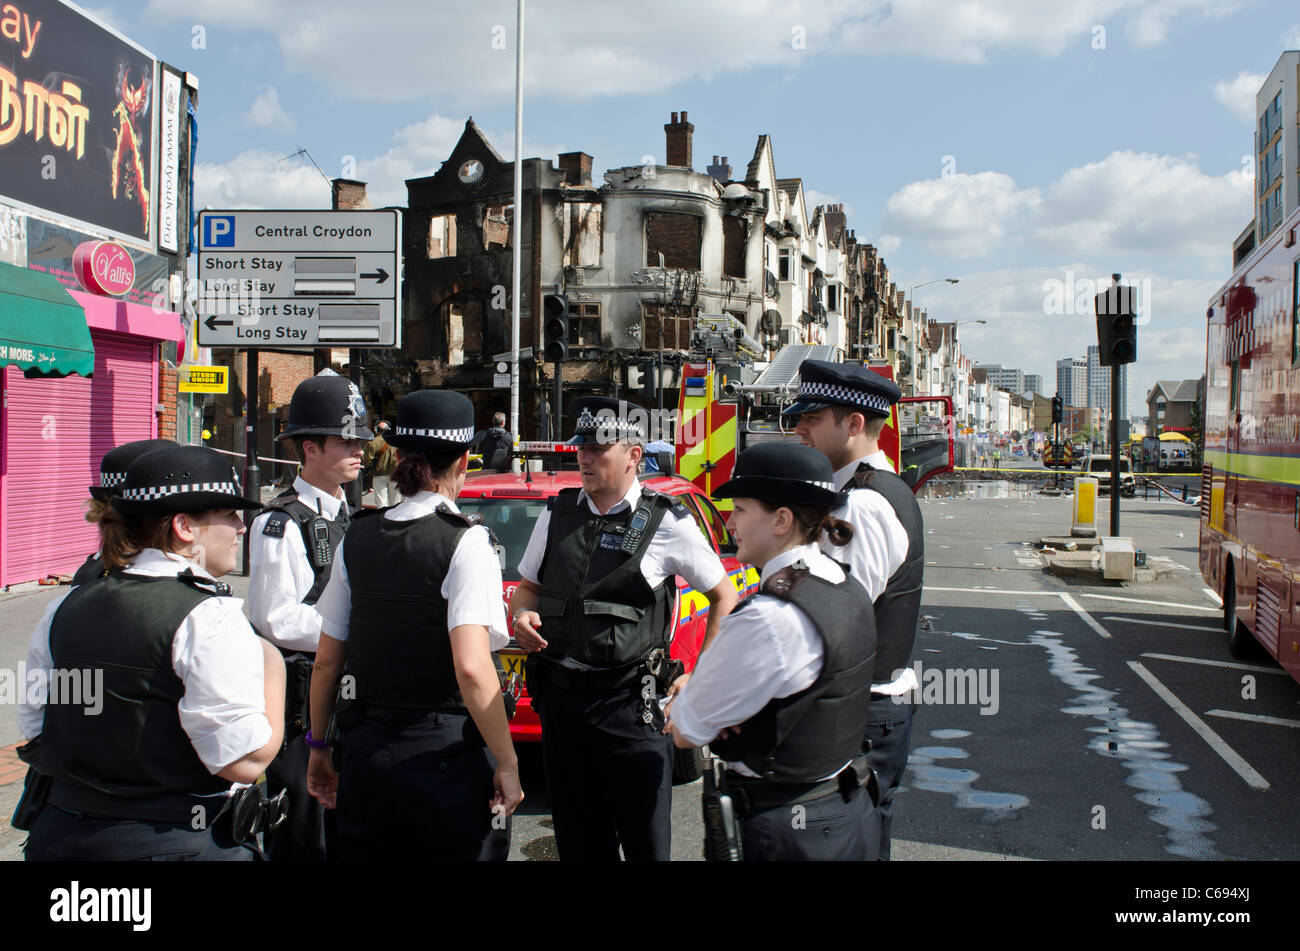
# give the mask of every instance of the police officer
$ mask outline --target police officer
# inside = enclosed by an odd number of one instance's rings
[[[318,605],[324,623],[312,683],[312,730],[305,740],[311,748],[308,783],[313,796],[336,811],[343,860],[420,859],[476,860],[488,852],[487,843],[523,799],[499,680],[491,653],[508,643],[500,564],[488,529],[457,510],[454,499],[464,485],[473,438],[473,404],[459,392],[417,391],[402,399],[389,441],[400,453],[393,477],[405,500],[392,508],[368,511],[354,520],[337,554],[330,581]],[[352,703],[336,722],[342,733],[342,767],[335,773],[328,727],[345,667],[348,683],[342,694]]]
[[[109,450],[102,458],[100,464],[100,485],[88,487],[91,498],[87,505],[86,520],[95,524],[99,523],[113,496],[120,494],[126,471],[131,462],[144,453],[159,448],[176,445],[174,441],[163,439],[147,439],[127,443]],[[89,556],[73,576],[72,586],[80,585],[105,573],[98,552]]]
[[[132,463],[100,524],[103,565],[110,573],[78,586],[49,606],[30,641],[28,668],[43,671],[51,690],[44,699],[28,697],[19,709],[19,730],[33,739],[19,753],[33,768],[21,807],[31,832],[24,851],[28,860],[253,859],[253,853],[237,842],[235,806],[247,803],[243,790],[231,797],[232,783],[254,784],[281,745],[285,669],[278,653],[255,635],[226,586],[214,580],[234,569],[244,528],[240,511],[258,506],[242,497],[231,464],[209,448],[171,445],[145,454]],[[79,697],[54,690],[54,684],[80,681]]]
[[[732,479],[715,489],[714,497],[735,499],[730,525],[742,561],[761,566],[761,589],[722,621],[717,638],[699,661],[690,681],[671,702],[668,711],[674,743],[682,749],[709,744],[713,754],[727,761],[727,787],[742,818],[744,860],[874,860],[879,846],[867,764],[861,752],[870,699],[876,640],[869,599],[864,588],[817,547],[824,531],[839,545],[854,533],[846,523],[828,516],[843,496],[833,490],[830,463],[812,447],[771,443],[748,448],[737,460]]]
[[[799,417],[795,430],[805,444],[819,449],[833,465],[835,488],[848,491],[848,502],[833,513],[852,524],[855,537],[846,547],[823,543],[823,550],[838,561],[845,562],[873,599],[878,644],[869,727],[870,761],[880,786],[881,860],[889,860],[893,796],[902,779],[907,760],[913,705],[900,699],[918,687],[910,661],[922,594],[924,558],[924,529],[920,509],[910,488],[896,475],[877,441],[902,391],[892,382],[862,366],[807,360],[800,365],[800,388],[797,398],[782,414]]]
[[[647,434],[629,404],[602,397],[581,397],[571,404],[582,487],[562,490],[538,519],[518,569],[521,580],[510,603],[518,645],[530,653],[526,680],[542,725],[542,747],[560,860],[618,860],[620,844],[627,860],[666,860],[670,858],[672,743],[661,731],[663,718],[655,699],[669,689],[667,652],[675,619],[676,574],[709,599],[706,646],[738,598],[723,566],[679,500],[642,487],[636,476]]]
[[[273,794],[287,788],[293,805],[288,822],[269,838],[268,853],[272,860],[323,861],[326,857],[326,836],[334,837],[323,810],[306,792],[308,752],[302,737],[308,727],[308,680],[322,624],[316,604],[328,580],[334,554],[346,530],[350,515],[341,485],[359,477],[363,446],[374,436],[365,425],[366,408],[357,386],[328,370],[299,384],[292,397],[287,428],[276,439],[293,443],[302,469],[291,487],[273,499],[251,525],[249,615],[254,627],[285,654],[288,676],[286,746],[268,770],[268,787]]]

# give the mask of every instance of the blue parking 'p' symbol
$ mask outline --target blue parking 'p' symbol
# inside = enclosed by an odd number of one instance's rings
[[[233,248],[235,239],[235,218],[231,215],[212,215],[204,217],[204,232],[202,244],[204,248]]]

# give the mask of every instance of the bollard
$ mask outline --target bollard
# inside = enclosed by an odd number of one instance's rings
[[[1185,504],[1188,500],[1188,489],[1189,487],[1187,483],[1183,484],[1182,500]]]
[[[1078,537],[1096,537],[1098,533],[1097,528],[1097,503],[1099,480],[1092,477],[1075,477],[1074,485],[1073,522],[1070,535]]]

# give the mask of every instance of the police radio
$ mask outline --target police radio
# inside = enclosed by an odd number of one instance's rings
[[[624,534],[620,549],[623,553],[631,555],[637,551],[642,537],[650,520],[652,503],[643,496],[634,513]]]
[[[310,554],[314,565],[318,569],[332,565],[333,550],[330,544],[328,522],[324,517],[317,517],[312,519],[309,527],[312,547]]]

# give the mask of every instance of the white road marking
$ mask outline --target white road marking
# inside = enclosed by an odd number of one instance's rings
[[[1206,715],[1258,723],[1296,728],[1300,728],[1300,721],[1262,715],[1215,709],[1206,711]]]
[[[1068,606],[1091,628],[1104,639],[1111,639],[1111,636],[1094,618],[1093,619],[1071,595],[1064,593],[1059,593],[1062,600]]]
[[[1105,616],[1103,620],[1112,620],[1135,624],[1151,626],[1160,626],[1186,630],[1205,631],[1222,634],[1224,630],[1220,627],[1210,627],[1182,624],[1171,622],[1154,621],[1116,616]]]
[[[1158,696],[1162,699],[1235,771],[1239,774],[1248,785],[1260,790],[1270,788],[1270,784],[1211,728],[1139,662],[1129,661],[1128,666],[1144,680]]]
[[[1207,587],[1203,587],[1202,589],[1205,594],[1218,605],[1222,607],[1223,603],[1221,597],[1212,590]]]
[[[1005,595],[1033,595],[1054,596],[1059,592],[1045,591],[1022,591],[991,588],[973,588],[943,587],[924,585],[924,591],[963,593],[971,593]]]
[[[1152,606],[1179,608],[1198,611],[1206,611],[1214,613],[1216,609],[1187,604],[1148,600],[1098,594],[1082,594],[1086,598],[1103,599]]]
[[[1224,661],[1148,652],[1141,655],[1148,658],[1240,670],[1257,673],[1264,673],[1285,676],[1289,675],[1285,670],[1269,667]]]

